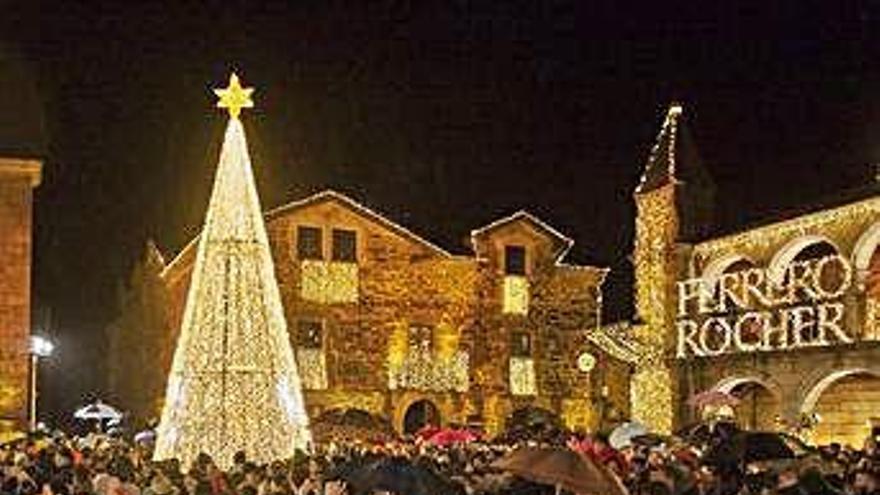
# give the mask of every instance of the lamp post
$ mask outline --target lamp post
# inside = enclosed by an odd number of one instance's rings
[[[50,356],[54,350],[54,345],[48,338],[37,335],[32,335],[30,341],[30,363],[31,367],[30,380],[29,427],[32,432],[36,429],[37,421],[37,380],[39,359]]]

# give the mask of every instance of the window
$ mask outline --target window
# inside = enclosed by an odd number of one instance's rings
[[[322,348],[323,332],[322,323],[317,320],[299,320],[297,324],[297,348],[318,349]]]
[[[511,335],[511,356],[516,357],[531,357],[531,335],[525,332],[513,332]]]
[[[351,230],[339,229],[333,229],[332,234],[332,260],[343,262],[357,262],[357,251],[356,232]]]
[[[505,274],[510,275],[526,275],[526,249],[522,246],[510,245],[512,246],[505,246],[505,253],[504,257],[505,269]]]
[[[433,329],[431,326],[423,325],[411,325],[409,329],[409,342],[408,342],[410,349],[426,350],[430,351],[433,347]]]
[[[300,259],[315,260],[319,260],[323,259],[322,246],[322,232],[320,228],[313,227],[299,226],[297,229],[297,254]]]

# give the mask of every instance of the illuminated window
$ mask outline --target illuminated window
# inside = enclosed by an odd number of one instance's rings
[[[502,311],[506,314],[517,314],[524,315],[528,313],[529,301],[529,281],[525,276],[507,275],[503,281],[503,304]]]
[[[315,320],[299,320],[297,324],[297,348],[318,349],[322,348],[323,338],[323,333],[322,322]]]
[[[320,228],[303,226],[297,227],[297,254],[299,259],[310,260],[319,260],[323,259],[322,244],[322,232]]]
[[[505,246],[504,258],[505,274],[508,275],[526,275],[526,252],[525,247],[516,245]]]
[[[531,357],[532,351],[531,347],[532,347],[531,337],[529,333],[525,332],[511,332],[511,356],[518,357]]]
[[[332,234],[332,260],[342,262],[357,262],[356,232],[351,230],[339,229],[333,229]]]
[[[537,384],[534,359],[526,357],[511,357],[509,360],[509,383],[511,394],[520,396],[527,395],[537,395]]]
[[[410,349],[425,350],[429,351],[432,350],[434,337],[433,332],[433,327],[425,325],[411,325],[409,328],[409,332],[408,341]]]

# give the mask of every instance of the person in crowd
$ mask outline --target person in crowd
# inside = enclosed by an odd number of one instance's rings
[[[519,446],[540,446],[578,449],[590,461],[607,467],[631,495],[880,495],[880,454],[873,436],[859,449],[834,443],[820,448],[807,459],[762,466],[747,465],[726,447],[733,444],[731,431],[719,430],[719,437],[707,443],[691,444],[684,440],[629,445],[617,451],[601,437],[578,436],[574,440],[561,431],[536,437],[513,436],[436,446],[416,438],[378,442],[334,442],[324,450],[319,446],[310,454],[299,453],[294,457],[263,465],[252,462],[244,452],[236,453],[229,468],[223,471],[209,455],[202,454],[188,467],[174,461],[152,462],[149,449],[122,440],[94,435],[84,439],[62,435],[26,438],[0,446],[0,495],[373,495],[391,490],[366,490],[359,485],[365,481],[351,473],[381,464],[394,469],[431,473],[453,492],[471,495],[504,495],[555,494],[554,487],[532,483],[492,468],[494,462]]]

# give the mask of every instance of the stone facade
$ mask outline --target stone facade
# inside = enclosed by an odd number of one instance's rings
[[[0,433],[25,426],[27,421],[31,287],[32,233],[32,190],[39,184],[41,165],[38,161],[0,158]]]
[[[699,165],[685,159],[696,155],[675,144],[684,128],[678,121],[682,109],[671,108],[635,197],[638,210],[635,258],[638,321],[633,332],[642,348],[642,359],[633,381],[633,410],[636,418],[664,431],[697,419],[698,412],[686,405],[689,395],[713,389],[734,393],[743,399],[735,414],[743,425],[759,429],[790,429],[819,442],[835,440],[858,445],[870,431],[869,422],[874,419],[880,384],[880,342],[877,337],[880,321],[880,250],[880,195],[865,193],[827,208],[720,237],[686,234],[701,231],[699,225],[682,225],[695,208],[705,208],[709,197],[694,201],[695,181],[680,177]],[[832,303],[843,309],[839,327],[851,338],[832,342],[804,337],[805,345],[744,351],[724,339],[723,328],[717,325],[706,332],[722,350],[710,356],[681,356],[679,323],[694,316],[700,325],[713,318],[735,320],[752,310],[781,319],[789,337],[801,342],[792,327],[801,324],[787,310],[800,307],[808,314],[817,314],[824,303]],[[811,275],[814,284],[845,276],[845,290],[827,298],[811,296],[809,288],[794,289],[787,301],[745,309],[729,301],[715,309],[682,315],[682,305],[697,303],[680,300],[681,281],[700,279],[708,289],[707,300],[716,298],[726,283],[733,292],[743,289],[746,273],[755,285],[763,275],[765,285],[779,288],[803,275],[807,265],[829,257],[840,258],[846,269],[827,270]],[[769,316],[759,324],[754,321],[735,330],[763,342],[772,329]]]
[[[528,213],[520,212],[471,233],[473,256],[454,255],[342,195],[329,190],[267,213],[267,228],[291,337],[303,379],[307,409],[313,418],[330,409],[358,408],[384,417],[399,431],[410,430],[427,419],[419,414],[425,404],[440,424],[480,422],[490,433],[502,430],[506,418],[519,408],[538,407],[553,412],[574,428],[595,428],[610,410],[622,416],[628,414],[628,364],[599,350],[587,337],[596,331],[604,269],[562,263],[572,241]],[[165,344],[172,347],[186,296],[195,242],[169,263],[162,274],[171,298],[170,326]],[[600,358],[595,372],[578,371],[577,356],[590,349]]]

